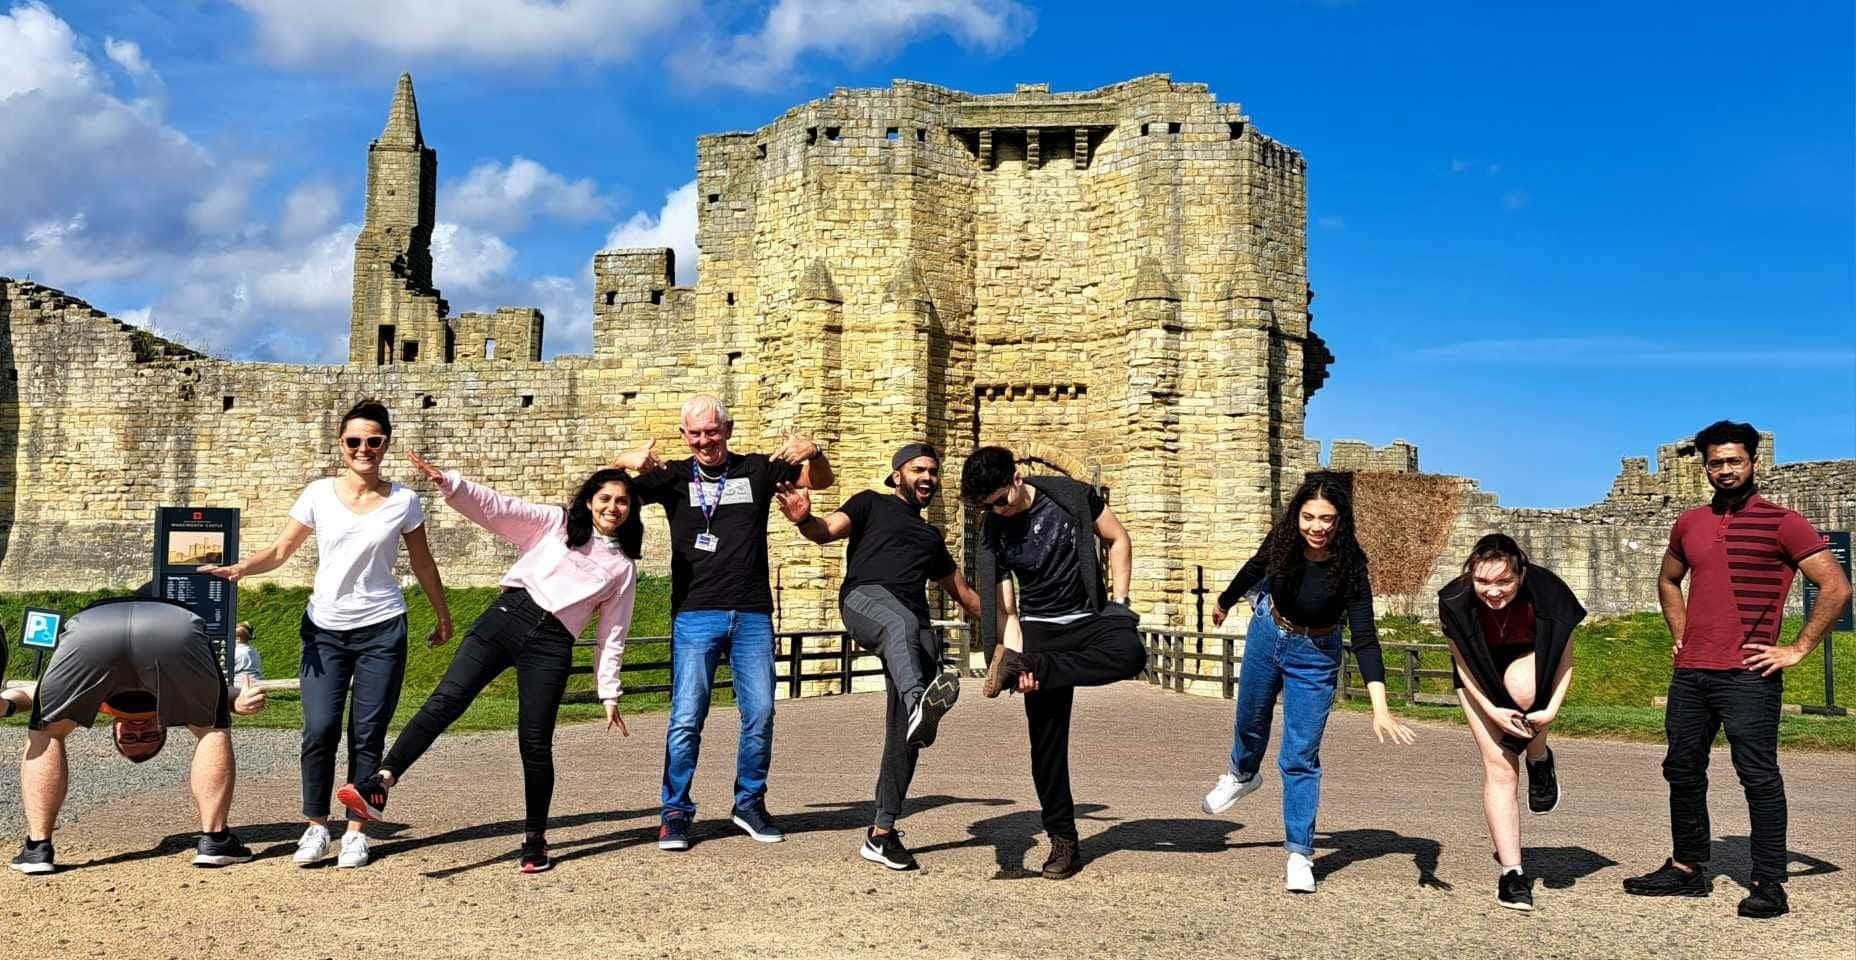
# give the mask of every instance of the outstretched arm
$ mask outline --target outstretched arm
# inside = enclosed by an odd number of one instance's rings
[[[814,441],[802,434],[787,431],[781,446],[771,456],[772,460],[801,465],[796,484],[801,487],[817,490],[829,489],[835,481],[835,475],[827,457]]]
[[[499,493],[485,485],[465,480],[458,471],[444,472],[416,453],[409,451],[408,458],[419,471],[437,486],[449,506],[476,524],[526,550],[554,525],[565,520],[559,507],[537,505]]]
[[[794,524],[799,533],[812,542],[822,545],[835,541],[849,535],[853,527],[851,518],[841,511],[835,511],[822,519],[812,514],[809,490],[796,484],[781,484],[776,489],[775,498],[783,515]]]
[[[294,519],[288,519],[277,540],[270,546],[255,552],[240,562],[229,565],[204,565],[198,568],[198,572],[218,577],[231,582],[235,582],[247,576],[262,575],[276,569],[288,560],[304,544],[312,529]]]
[[[980,598],[977,592],[964,578],[957,567],[954,571],[936,581],[941,588],[955,599],[966,613],[977,620],[982,615],[981,610]]]

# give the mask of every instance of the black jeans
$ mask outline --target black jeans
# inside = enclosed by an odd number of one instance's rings
[[[390,720],[397,708],[407,660],[407,617],[403,614],[381,623],[348,630],[325,630],[314,624],[305,613],[299,627],[302,649],[299,677],[304,726],[300,755],[303,815],[313,818],[327,818],[331,807],[336,749],[342,738],[344,708],[347,707],[348,780],[354,782],[372,775],[379,767]]]
[[[1710,859],[1711,835],[1707,798],[1709,754],[1717,732],[1725,730],[1732,762],[1747,798],[1751,835],[1752,879],[1783,882],[1786,875],[1787,805],[1777,755],[1783,673],[1763,677],[1750,670],[1676,669],[1669,687],[1665,723],[1668,749],[1662,770],[1670,788],[1670,810],[1674,859],[1690,865],[1704,864]]]
[[[1137,676],[1146,665],[1146,654],[1138,633],[1138,619],[1122,607],[1115,607],[1064,625],[1021,620],[1028,665],[1040,688],[1024,697],[1031,751],[1032,770],[1046,834],[1075,841],[1077,836],[1069,772],[1069,737],[1075,687],[1104,685]]]
[[[474,624],[463,639],[441,682],[396,740],[381,766],[401,779],[446,728],[456,721],[490,682],[512,665],[516,670],[518,691],[518,746],[524,773],[526,831],[533,833],[545,832],[555,779],[552,744],[559,709],[571,665],[573,638],[554,615],[536,605],[524,589],[506,590]]]
[[[887,701],[885,736],[875,795],[875,826],[887,831],[901,815],[906,794],[917,765],[919,749],[908,744],[908,725],[911,711],[925,688],[925,680],[938,671],[943,645],[937,634],[918,620],[916,615],[882,587],[862,585],[845,596],[840,617],[859,646],[880,656],[886,673]]]

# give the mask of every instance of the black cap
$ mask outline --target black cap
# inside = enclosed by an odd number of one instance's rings
[[[892,458],[890,475],[885,477],[884,482],[886,486],[895,487],[894,474],[905,464],[914,459],[925,456],[934,458],[938,463],[942,457],[933,445],[923,442],[911,442],[900,447]]]

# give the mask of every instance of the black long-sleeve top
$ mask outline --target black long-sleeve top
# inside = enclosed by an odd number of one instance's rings
[[[1363,678],[1366,682],[1384,682],[1385,672],[1375,624],[1372,592],[1366,564],[1363,558],[1352,577],[1339,593],[1329,587],[1329,573],[1334,561],[1310,561],[1305,564],[1299,586],[1291,596],[1272,596],[1272,601],[1285,619],[1302,626],[1321,626],[1340,622],[1344,612],[1351,636],[1353,653]],[[1219,607],[1229,610],[1247,593],[1267,578],[1267,559],[1260,549],[1237,573],[1219,597]]]

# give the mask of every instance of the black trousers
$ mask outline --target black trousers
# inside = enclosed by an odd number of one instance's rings
[[[1075,687],[1102,685],[1133,678],[1146,666],[1146,654],[1138,633],[1138,618],[1121,607],[1111,609],[1064,625],[1021,620],[1028,665],[1040,688],[1024,697],[1034,782],[1041,808],[1043,827],[1049,836],[1077,840],[1069,767],[1069,739]]]
[[[1751,832],[1752,879],[1783,882],[1786,875],[1787,804],[1777,756],[1782,694],[1782,672],[1764,678],[1750,670],[1676,669],[1669,687],[1665,723],[1668,747],[1662,771],[1669,785],[1674,859],[1695,866],[1709,861],[1712,838],[1707,803],[1707,768],[1715,735],[1724,728],[1732,762],[1747,799]]]
[[[937,674],[944,645],[940,637],[903,604],[881,587],[863,586],[846,595],[841,605],[841,618],[854,639],[863,648],[878,655],[883,661],[887,684],[885,734],[875,794],[875,827],[891,830],[902,813],[905,798],[917,766],[920,750],[907,742],[909,717],[925,686],[925,679]]]
[[[337,748],[343,736],[344,707],[347,713],[348,777],[350,783],[369,777],[379,768],[390,722],[398,706],[407,659],[407,617],[402,614],[380,623],[347,630],[326,630],[314,624],[306,614],[301,619],[300,693],[304,724],[300,755],[303,815],[318,819],[329,816]]]
[[[555,778],[552,743],[558,713],[572,661],[573,638],[554,615],[536,605],[524,589],[507,590],[480,616],[465,636],[442,680],[395,742],[381,765],[401,779],[446,728],[456,721],[490,682],[511,666],[516,670],[518,693],[518,747],[524,772],[525,824],[529,833],[542,833],[546,829]]]

